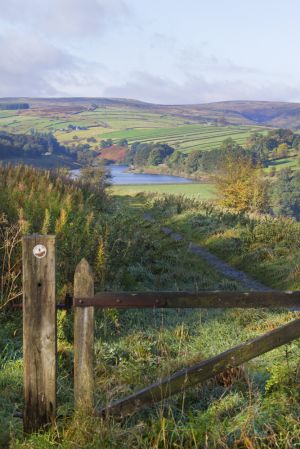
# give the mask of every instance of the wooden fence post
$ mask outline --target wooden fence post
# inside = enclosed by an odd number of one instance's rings
[[[23,344],[24,376],[24,395],[25,399],[24,418],[24,431],[28,433],[36,431],[42,427],[54,422],[56,414],[56,311],[55,288],[55,236],[31,235],[22,238],[23,253]]]
[[[94,408],[94,319],[94,307],[89,306],[82,308],[75,308],[74,331],[74,386],[75,406],[78,410],[83,408],[86,412],[92,412]],[[76,268],[74,279],[74,298],[79,297],[89,297],[94,296],[94,279],[92,271],[86,259],[82,259]]]

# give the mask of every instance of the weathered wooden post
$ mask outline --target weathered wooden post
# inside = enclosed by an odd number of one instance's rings
[[[22,238],[23,251],[23,344],[24,376],[24,395],[25,399],[24,418],[24,431],[28,433],[35,431],[54,422],[56,414],[56,311],[55,288],[55,236],[33,235]]]
[[[87,412],[91,413],[94,408],[94,318],[94,307],[91,306],[87,307],[75,307],[74,332],[74,385],[75,407],[78,409],[83,409]],[[86,259],[82,259],[76,268],[74,279],[74,298],[87,297],[94,297],[94,279],[92,271]]]

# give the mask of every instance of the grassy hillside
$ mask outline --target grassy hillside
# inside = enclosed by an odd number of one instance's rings
[[[148,103],[136,100],[109,98],[86,98],[22,98],[0,99],[0,105],[6,103],[10,102],[20,103],[25,102],[30,104],[31,111],[47,117],[50,111],[51,114],[57,114],[57,118],[63,122],[66,115],[75,115],[83,111],[92,110],[97,106],[102,109],[106,108],[116,110],[127,108],[130,111],[143,114],[148,113],[151,120],[152,114],[164,116],[169,116],[189,122],[202,123],[212,122],[216,123],[238,125],[262,125],[298,129],[300,128],[300,104],[296,103],[259,101],[231,101],[202,104],[180,105],[160,105]],[[9,118],[11,111],[0,111]]]
[[[53,132],[55,136],[61,143],[69,145],[81,143],[89,143],[93,147],[99,145],[100,140],[111,138],[115,144],[121,139],[126,138],[130,144],[135,141],[146,142],[164,142],[184,152],[198,149],[207,150],[218,146],[226,137],[233,137],[238,143],[243,144],[252,132],[258,129],[263,132],[263,130],[254,126],[216,126],[216,123],[194,117],[188,119],[180,114],[174,114],[167,110],[163,113],[154,110],[124,105],[98,107],[92,110],[79,108],[76,112],[59,104],[55,107],[51,105],[37,107],[24,111],[7,111],[3,111],[0,115],[0,130],[5,130],[14,133],[28,133],[33,129],[39,132]],[[89,142],[92,137],[97,142]],[[74,129],[69,128],[71,125]]]
[[[232,263],[241,264],[245,270],[260,274],[262,281],[271,286],[282,288],[299,288],[299,224],[291,220],[247,216],[228,213],[209,204],[177,196],[162,195],[109,197],[56,175],[27,168],[0,169],[1,197],[1,212],[7,216],[1,223],[1,229],[14,231],[19,225],[26,232],[55,232],[57,236],[57,270],[58,296],[72,290],[72,277],[75,265],[85,255],[93,267],[96,277],[97,290],[183,290],[194,291],[206,289],[236,290],[242,288],[235,281],[225,278],[197,256],[187,251],[185,241],[175,242],[160,232],[161,223],[178,228],[186,237],[196,239]],[[58,315],[58,420],[55,429],[29,436],[22,435],[22,421],[15,416],[22,411],[22,311],[0,310],[0,447],[14,449],[126,449],[133,447],[140,449],[221,449],[291,449],[296,447],[300,439],[299,426],[299,381],[298,370],[300,347],[297,341],[259,357],[244,365],[241,369],[214,378],[200,387],[191,389],[125,420],[102,420],[73,412],[72,358],[73,354],[72,334],[73,316],[61,310]],[[96,404],[103,404],[127,394],[185,366],[204,359],[270,330],[298,316],[299,311],[265,310],[158,310],[98,311],[96,321],[95,362]],[[143,219],[145,213],[156,215],[157,223],[152,224]],[[13,248],[19,265],[20,247]]]
[[[132,129],[125,129],[118,131],[110,132],[106,132],[101,135],[102,139],[110,138],[115,142],[122,138],[126,138],[130,144],[135,141],[144,142],[160,142],[167,143],[173,147],[186,153],[192,150],[207,150],[219,146],[224,139],[231,137],[236,141],[241,144],[245,143],[250,134],[257,130],[257,128],[239,126],[235,127],[206,125],[180,124],[173,123],[168,127],[164,127],[164,120],[160,121],[158,116],[157,121],[150,124],[145,122],[141,123],[136,122],[131,124]],[[96,130],[89,130],[90,134]]]
[[[275,218],[269,215],[253,214],[246,214],[227,210],[207,202],[194,198],[189,200],[183,196],[169,195],[157,195],[148,200],[148,206],[156,217],[160,225],[168,226],[175,231],[181,233],[186,240],[201,244],[237,268],[247,272],[257,279],[269,286],[280,289],[298,290],[300,286],[299,256],[300,238],[300,224],[293,219],[280,216]]]

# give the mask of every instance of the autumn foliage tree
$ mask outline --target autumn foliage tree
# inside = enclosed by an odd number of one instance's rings
[[[268,185],[265,179],[261,168],[255,165],[251,157],[244,155],[230,154],[224,158],[215,178],[219,198],[218,202],[222,206],[238,212],[244,212],[255,211],[262,212],[268,210]]]

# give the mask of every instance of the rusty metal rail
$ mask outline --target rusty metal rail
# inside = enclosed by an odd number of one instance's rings
[[[137,308],[271,308],[300,308],[300,291],[287,292],[275,291],[256,291],[248,292],[226,291],[202,291],[197,293],[183,292],[123,292],[119,293],[111,292],[104,292],[93,297],[75,297],[73,300],[73,307],[79,307],[112,308],[122,309]]]
[[[250,292],[224,291],[202,291],[197,293],[183,292],[104,292],[92,297],[79,297],[73,298],[70,294],[66,294],[63,302],[55,304],[57,309],[69,310],[73,307],[77,307],[81,308],[86,307],[128,309],[135,308],[271,308],[296,308],[300,310],[300,291],[254,291]],[[23,303],[14,303],[11,308],[18,309],[22,309]]]
[[[72,309],[73,305],[73,298],[70,294],[66,294],[64,300],[65,301],[61,303],[57,303],[56,306],[57,309],[68,310]],[[23,307],[23,303],[12,303],[11,306],[14,309],[22,309]]]

